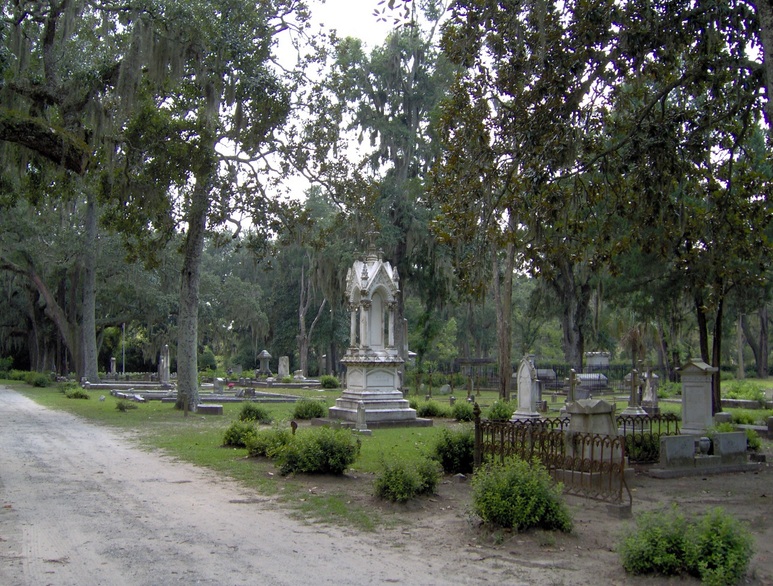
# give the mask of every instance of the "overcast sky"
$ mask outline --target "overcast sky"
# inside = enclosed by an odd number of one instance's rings
[[[337,30],[339,36],[344,37],[349,36],[362,39],[370,50],[382,42],[391,28],[390,24],[383,22],[379,22],[373,14],[378,5],[378,0],[326,0],[323,4],[321,0],[310,0],[310,7],[315,23],[325,24],[325,28]]]

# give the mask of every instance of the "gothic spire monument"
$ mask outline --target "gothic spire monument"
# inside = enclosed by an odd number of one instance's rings
[[[396,313],[398,297],[400,293],[398,273],[375,246],[375,234],[371,232],[369,246],[362,260],[356,260],[348,271],[345,292],[350,315],[350,344],[341,362],[347,367],[346,388],[334,407],[329,408],[329,418],[351,422],[357,422],[357,413],[360,402],[364,403],[366,424],[372,427],[391,425],[431,425],[431,420],[417,420],[416,411],[410,408],[401,391],[398,371],[404,362],[395,343]]]

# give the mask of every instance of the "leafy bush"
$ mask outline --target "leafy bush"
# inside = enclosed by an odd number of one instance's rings
[[[510,459],[503,465],[486,464],[477,471],[472,479],[473,499],[473,510],[484,522],[500,527],[522,531],[532,528],[570,532],[572,528],[572,519],[562,499],[562,488],[560,484],[554,484],[545,468],[536,460],[531,463],[518,459]]]
[[[419,495],[434,494],[441,476],[437,462],[425,458],[416,465],[409,466],[402,462],[397,462],[393,464],[382,463],[384,470],[374,481],[374,487],[375,495],[382,499],[402,503],[412,499]]]
[[[296,402],[294,408],[292,417],[295,419],[308,420],[325,416],[326,406],[323,402],[307,398],[303,398]]]
[[[35,387],[44,388],[48,386],[51,381],[50,376],[42,373],[36,372],[27,372],[24,376],[24,381],[28,384]]]
[[[296,434],[291,441],[275,455],[283,475],[300,472],[307,473],[334,474],[342,474],[356,459],[359,454],[360,443],[349,430],[323,427]]]
[[[121,412],[126,412],[130,410],[138,409],[137,403],[123,399],[121,399],[116,402],[116,409]]]
[[[456,421],[467,422],[474,420],[474,409],[473,404],[466,401],[461,401],[454,404],[451,410],[451,415]]]
[[[13,357],[8,357],[4,358],[0,357],[0,378],[9,378],[9,372],[11,368],[13,361]]]
[[[224,431],[223,442],[223,446],[246,447],[247,440],[251,435],[255,435],[257,431],[254,424],[254,420],[239,420],[234,422]]]
[[[738,583],[745,574],[753,551],[753,540],[748,530],[741,525],[737,520],[718,507],[709,511],[693,525],[688,542],[686,561],[688,573],[700,577],[702,583],[711,586],[721,586]]]
[[[248,451],[249,456],[254,457],[266,457],[273,458],[288,444],[292,441],[293,437],[289,429],[284,429],[274,428],[270,429],[260,430],[251,435],[245,437],[245,445]]]
[[[681,383],[677,383],[669,381],[666,381],[659,385],[658,390],[658,398],[664,399],[679,395],[681,394]]]
[[[631,461],[638,462],[653,462],[659,460],[660,450],[660,436],[647,433],[648,434],[627,434],[625,437],[625,452]]]
[[[67,391],[65,394],[66,397],[70,399],[90,399],[90,395],[85,391],[81,389],[78,388]]]
[[[752,451],[757,452],[761,449],[762,445],[762,441],[759,435],[755,430],[751,429],[745,429],[747,440],[747,448]]]
[[[286,384],[292,383],[294,381],[293,380],[292,376],[288,375],[282,376],[281,383]]]
[[[753,401],[763,404],[766,399],[765,392],[760,388],[749,381],[744,381],[732,386],[728,386],[725,390],[723,387],[723,397],[730,399],[737,399]]]
[[[449,409],[437,402],[433,400],[417,403],[416,410],[418,417],[448,417],[450,413]]]
[[[515,405],[508,401],[498,400],[492,404],[487,413],[487,419],[494,421],[509,421],[511,418],[515,410]]]
[[[663,575],[676,575],[683,571],[687,545],[686,541],[688,524],[684,517],[675,508],[665,511],[644,512],[636,518],[636,531],[627,533],[618,549],[622,564],[626,571],[635,575],[651,573]]]
[[[440,464],[446,473],[461,473],[466,474],[473,472],[474,454],[474,434],[472,429],[468,429],[456,431],[452,431],[448,429],[443,429],[437,439],[433,449],[433,456]]]
[[[248,421],[266,424],[271,423],[272,417],[265,407],[256,403],[251,402],[243,403],[239,416],[239,421]]]
[[[757,419],[753,414],[747,411],[737,411],[731,413],[731,419],[732,423],[742,425],[753,425],[756,423]]]
[[[21,381],[25,381],[27,376],[31,373],[29,371],[25,371],[12,369],[8,373],[8,378],[11,380]]]
[[[702,583],[714,586],[722,586],[738,583],[744,575],[753,552],[753,540],[748,531],[733,518],[720,509],[711,510],[695,522],[689,521],[674,508],[667,510],[641,514],[636,520],[636,530],[627,534],[618,550],[625,571],[634,574],[649,574],[674,575],[686,572],[701,579]]]
[[[340,388],[340,382],[338,378],[332,375],[324,375],[320,377],[320,383],[322,388],[327,389],[335,389]]]

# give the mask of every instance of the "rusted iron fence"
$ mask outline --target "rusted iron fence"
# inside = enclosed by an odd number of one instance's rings
[[[624,438],[625,444],[625,449],[629,462],[641,464],[653,463],[658,461],[659,455],[660,438],[664,436],[679,435],[679,417],[674,414],[660,414],[658,415],[634,415],[630,416],[618,415],[616,421],[620,436]]]
[[[476,469],[485,461],[498,461],[502,463],[509,458],[516,457],[530,462],[537,461],[543,465],[554,480],[562,483],[566,493],[617,504],[631,504],[632,498],[625,479],[625,443],[623,437],[570,432],[568,428],[569,418],[542,419],[522,422],[508,422],[481,420],[480,411],[476,404],[475,415],[475,450],[474,457]]]

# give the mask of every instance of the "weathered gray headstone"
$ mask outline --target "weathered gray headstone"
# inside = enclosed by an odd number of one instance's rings
[[[279,359],[277,377],[280,379],[290,375],[289,364],[289,356],[280,356]]]
[[[710,366],[701,360],[695,359],[689,361],[680,368],[682,385],[682,422],[681,429],[683,433],[694,435],[705,435],[708,428],[713,425],[711,392],[712,388],[712,376],[718,369]]]
[[[664,468],[687,467],[694,467],[695,445],[695,439],[693,436],[681,435],[676,436],[662,436],[660,439],[660,465]]]
[[[525,355],[520,364],[517,374],[517,387],[518,407],[512,417],[512,421],[527,419],[532,419],[539,418],[538,404],[541,400],[541,392],[540,383],[537,377],[537,372],[533,363],[533,357]]]
[[[747,440],[745,432],[741,431],[737,432],[717,433],[713,440],[714,450],[714,454],[720,457],[723,464],[743,463],[747,461]]]

